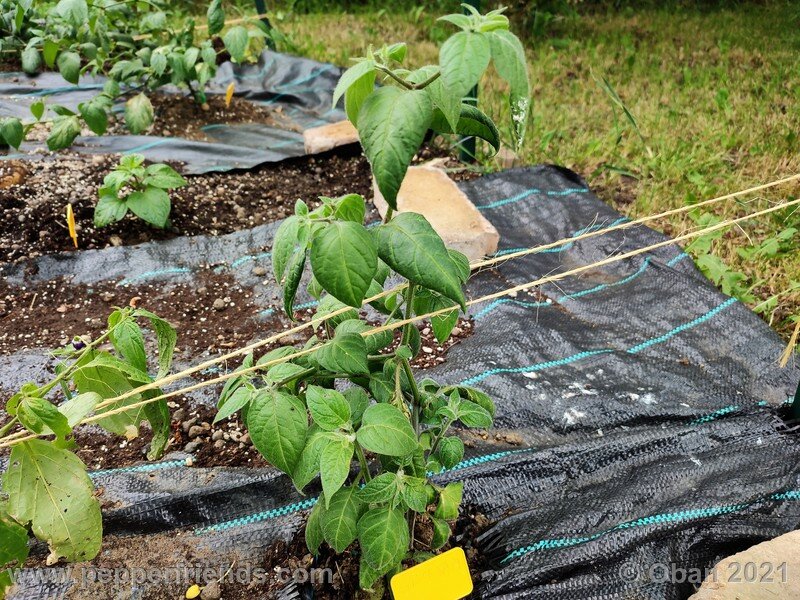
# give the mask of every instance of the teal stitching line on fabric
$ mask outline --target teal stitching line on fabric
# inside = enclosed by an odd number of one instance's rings
[[[548,361],[525,367],[509,368],[497,368],[488,370],[462,381],[461,385],[472,385],[492,375],[503,373],[511,373],[530,372],[557,366],[561,366],[596,355],[617,352],[612,348],[607,348],[581,352],[561,359]],[[663,343],[679,333],[704,323],[735,302],[735,298],[729,298],[728,300],[704,314],[689,322],[678,326],[663,335],[651,339],[627,349],[626,352],[633,354],[656,344]]]
[[[630,220],[626,217],[622,217],[607,225],[601,224],[597,224],[583,228],[575,232],[571,237],[577,237],[589,232],[613,227],[621,223]],[[573,247],[575,243],[574,241],[568,241],[558,246],[541,250],[532,254],[560,253]],[[512,248],[502,250],[495,253],[494,256],[498,257],[521,251],[527,250],[530,248]]]
[[[243,256],[233,261],[230,266],[231,269],[235,269],[247,262],[259,260],[266,259],[271,257],[271,252],[264,252],[257,254],[253,255],[249,255]]]
[[[712,318],[723,310],[736,302],[736,298],[729,298],[728,300],[701,316],[689,322],[679,326],[671,330],[665,334],[656,338],[644,342],[627,350],[628,353],[634,354],[655,344],[662,343],[681,332],[694,327]]]
[[[144,144],[122,152],[122,154],[130,154],[145,151],[152,148],[159,146],[171,141],[175,138],[163,138],[149,143]]]
[[[105,84],[88,84],[84,85],[78,85],[49,88],[32,92],[28,92],[23,94],[19,94],[20,96],[29,97],[46,96],[59,94],[63,92],[79,91],[99,89],[103,88]]]
[[[515,203],[537,194],[552,197],[560,197],[572,194],[583,194],[591,192],[588,188],[571,188],[560,191],[552,191],[554,190],[543,191],[537,188],[532,188],[511,197],[489,203],[485,205],[475,206],[480,210],[484,210],[496,208],[512,203]]]
[[[172,460],[127,467],[99,470],[89,472],[89,476],[92,478],[121,473],[132,472],[149,472],[153,471],[186,466],[186,462],[183,460]]]
[[[689,257],[688,253],[682,252],[680,254],[673,258],[669,260],[666,264],[671,267],[673,266],[682,260]]]
[[[650,259],[648,256],[636,272],[616,282],[607,284],[601,284],[592,288],[561,296],[554,301],[557,303],[595,293],[604,289],[626,284],[644,273],[650,263]],[[552,306],[552,303],[542,302],[529,302],[507,298],[495,300],[474,316],[476,320],[482,318],[500,306],[509,303],[529,308],[536,308]]]
[[[168,268],[157,270],[149,271],[133,277],[124,279],[116,284],[117,287],[144,280],[156,278],[163,275],[186,274],[191,272],[190,268],[180,267],[174,267],[172,268]]]
[[[800,499],[800,490],[792,490],[782,493],[776,493],[753,502],[747,503],[692,509],[671,513],[664,513],[653,515],[622,523],[603,531],[585,537],[545,539],[510,552],[501,562],[502,564],[536,551],[574,546],[597,539],[605,535],[616,531],[655,524],[671,523],[713,517],[740,511],[763,501],[776,501]]]

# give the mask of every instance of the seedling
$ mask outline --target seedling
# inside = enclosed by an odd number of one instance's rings
[[[167,225],[171,206],[170,198],[167,190],[175,189],[186,185],[186,180],[172,168],[164,164],[152,164],[145,167],[143,155],[134,154],[124,156],[117,167],[104,178],[104,185],[98,189],[99,200],[94,213],[94,226],[103,227],[113,222],[120,221],[129,211],[155,227],[163,228]]]

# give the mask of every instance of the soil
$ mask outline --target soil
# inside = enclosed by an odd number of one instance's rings
[[[18,262],[45,254],[74,251],[73,243],[69,237],[65,215],[66,203],[72,204],[80,249],[137,244],[148,241],[205,234],[219,235],[282,219],[293,213],[295,201],[301,198],[313,207],[321,195],[334,197],[348,193],[358,193],[370,199],[372,189],[368,163],[358,150],[351,148],[314,156],[292,159],[243,171],[219,173],[189,177],[187,186],[171,192],[172,208],[168,228],[159,230],[130,215],[119,222],[100,229],[93,227],[93,216],[98,190],[104,177],[118,163],[118,157],[107,155],[85,156],[73,154],[60,154],[51,159],[36,161],[3,161],[0,165],[0,262]]]
[[[280,107],[272,108],[234,96],[228,106],[223,95],[210,94],[205,104],[199,104],[189,95],[157,93],[148,94],[154,109],[154,124],[143,134],[163,137],[178,136],[182,138],[199,141],[208,141],[212,139],[204,133],[203,127],[222,123],[228,125],[247,123],[259,123],[287,130],[299,130],[292,120],[285,116]],[[107,135],[130,135],[122,118],[110,124]]]
[[[254,598],[274,599],[292,597],[303,589],[312,588],[316,600],[342,600],[367,599],[367,595],[360,591],[358,576],[359,549],[357,542],[342,554],[336,555],[324,543],[316,558],[309,553],[305,544],[303,524],[288,542],[280,540],[266,548],[259,560],[240,556],[234,551],[223,557],[208,547],[206,541],[186,531],[137,537],[135,545],[130,543],[130,538],[106,536],[100,554],[93,561],[70,565],[77,583],[66,596],[73,600],[116,600],[130,593],[132,585],[129,577],[152,575],[157,584],[140,586],[135,597],[145,600],[162,600],[166,598],[183,598],[187,589],[195,583],[205,588],[200,599],[250,600]],[[490,568],[477,548],[477,538],[493,524],[486,516],[465,505],[460,517],[453,525],[453,534],[442,552],[457,546],[464,549],[473,581],[478,581],[482,572]],[[415,524],[415,551],[426,551],[431,532],[429,521],[418,518]],[[46,549],[40,544],[33,548],[25,567],[44,569],[43,576],[47,577],[48,569],[44,564]],[[387,590],[381,598],[388,600],[391,596]]]

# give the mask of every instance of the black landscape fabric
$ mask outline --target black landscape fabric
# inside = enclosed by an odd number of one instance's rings
[[[713,288],[678,246],[668,246],[541,287],[535,296],[524,293],[474,306],[475,334],[450,350],[446,363],[425,372],[439,381],[468,383],[489,393],[497,402],[496,428],[487,439],[471,435],[467,458],[452,470],[436,475],[437,482],[464,481],[464,510],[482,513],[495,523],[478,541],[487,565],[476,584],[476,597],[498,599],[686,598],[694,591],[691,583],[672,583],[680,569],[707,568],[720,558],[797,528],[800,521],[800,442],[781,417],[796,388],[800,374],[796,366],[780,369],[776,360],[785,346],[769,327],[743,305]],[[130,542],[143,546],[157,534],[181,528],[215,561],[258,559],[275,540],[293,538],[317,496],[299,496],[287,478],[271,469],[186,468],[183,454],[173,454],[156,464],[93,474],[111,508],[104,512],[106,535],[135,536]],[[563,168],[541,166],[498,173],[459,185],[500,232],[500,255],[622,222],[624,218],[594,196],[582,179]],[[7,265],[3,274],[15,284],[73,274],[76,281],[155,279],[167,287],[174,278],[191,278],[200,261],[217,263],[268,299],[274,290],[249,274],[254,263],[269,264],[268,251],[277,223],[220,237],[200,237],[38,258],[37,269]],[[638,225],[510,261],[471,279],[468,294],[473,298],[664,240],[663,235]],[[77,583],[45,583],[30,570],[23,572],[13,599],[59,596]],[[27,377],[20,365],[36,365],[36,356],[3,357],[0,376],[5,385]],[[512,435],[520,444],[513,447],[496,440]],[[278,310],[277,305],[264,304],[263,311]],[[213,397],[198,395],[198,401],[213,402]]]

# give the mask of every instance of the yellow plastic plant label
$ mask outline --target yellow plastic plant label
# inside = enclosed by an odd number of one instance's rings
[[[66,217],[68,228],[69,235],[72,240],[74,244],[75,248],[78,248],[78,241],[76,229],[75,219],[73,210],[72,205],[68,203],[66,207]]]
[[[457,600],[467,596],[474,590],[465,554],[462,548],[457,547],[398,574],[393,577],[390,582],[391,589],[395,600]]]
[[[231,82],[228,86],[226,90],[225,101],[226,107],[230,107],[231,102],[235,91],[235,83]]]

